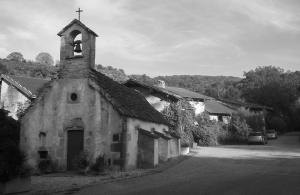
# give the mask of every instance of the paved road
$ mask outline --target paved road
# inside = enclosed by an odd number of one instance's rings
[[[300,194],[300,150],[299,133],[291,133],[280,137],[276,140],[270,141],[268,145],[255,145],[211,147],[200,147],[192,151],[193,157],[161,173],[114,183],[106,184],[101,184],[83,189],[77,193],[90,195],[97,194],[141,194],[145,195],[162,194],[225,194],[282,194]]]

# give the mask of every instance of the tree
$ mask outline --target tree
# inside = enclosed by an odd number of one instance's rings
[[[188,102],[184,100],[179,101],[171,103],[170,106],[166,107],[162,112],[162,113],[167,121],[169,122],[170,126],[170,131],[176,134],[181,136],[181,146],[190,146],[193,142],[193,137],[192,130],[195,126],[194,121],[195,123],[195,119],[194,110]]]
[[[5,109],[0,109],[0,127],[1,125],[0,138],[1,142],[8,139],[13,141],[16,144],[20,143],[19,142],[19,133],[20,126],[19,122],[13,119],[12,117],[8,116],[8,111],[4,110]]]
[[[106,67],[100,64],[99,64],[97,65],[96,66],[96,70],[118,82],[121,83],[127,80],[128,80],[128,78],[124,71],[125,70],[114,68],[111,66],[106,66]]]
[[[12,60],[22,62],[26,60],[24,59],[22,54],[19,52],[13,52],[9,54],[6,58],[8,60]]]
[[[266,66],[264,67],[259,67],[254,70],[249,71],[244,73],[245,78],[241,82],[241,86],[242,96],[246,101],[263,105],[269,106],[274,108],[276,112],[285,116],[287,121],[291,121],[293,111],[292,113],[293,106],[295,102],[299,97],[299,93],[297,89],[300,83],[300,74],[296,72],[293,73],[289,72],[284,72],[284,70],[280,68],[272,66]],[[292,125],[295,126],[295,124]]]
[[[54,65],[54,61],[52,56],[48,53],[44,52],[39,53],[36,57],[36,62],[46,65],[52,66]]]
[[[7,67],[0,62],[0,74],[6,74],[8,71]]]

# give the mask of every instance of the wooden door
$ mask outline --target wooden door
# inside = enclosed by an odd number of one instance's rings
[[[67,142],[67,169],[69,170],[73,170],[76,168],[74,164],[74,163],[79,156],[79,155],[83,150],[83,143],[84,137],[83,130],[70,130],[68,131]]]

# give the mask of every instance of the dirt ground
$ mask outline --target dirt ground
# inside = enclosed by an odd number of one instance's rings
[[[106,172],[105,174],[97,175],[81,175],[74,173],[58,173],[39,176],[32,176],[32,190],[24,194],[29,195],[37,195],[60,194],[72,194],[84,188],[98,184],[105,184],[122,180],[133,178],[141,177],[161,172],[181,162],[188,158],[187,156],[182,156],[176,159],[172,159],[165,163],[161,164],[157,167],[153,169],[139,169],[131,171],[125,172],[115,171],[117,172]]]

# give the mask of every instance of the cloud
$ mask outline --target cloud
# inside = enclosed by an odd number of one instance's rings
[[[6,57],[9,53],[6,48],[0,47],[0,56],[5,56]]]
[[[217,75],[224,74],[241,76],[243,71],[258,65],[265,65],[282,64],[283,68],[300,66],[300,58],[299,54],[300,46],[300,0],[288,0],[284,1],[276,0],[213,0],[203,0],[199,1],[191,0],[154,0],[150,1],[126,0],[33,0],[29,1],[17,0],[1,0],[0,14],[0,21],[2,25],[0,29],[0,36],[2,51],[0,57],[5,57],[7,51],[21,51],[26,58],[34,59],[37,54],[42,51],[47,51],[53,55],[55,59],[59,59],[60,38],[55,34],[59,31],[73,19],[77,17],[75,10],[79,7],[84,10],[81,17],[83,23],[99,34],[96,46],[96,63],[113,66],[124,69],[129,74],[141,74],[146,73],[151,75],[164,74],[200,74]]]
[[[0,34],[0,41],[4,41],[7,37],[5,34]]]
[[[10,36],[12,36],[17,39],[28,40],[35,40],[37,37],[37,35],[29,31],[27,31],[23,29],[21,29],[9,27],[8,30],[10,34]]]
[[[283,30],[292,30],[299,31],[300,29],[299,23],[300,19],[300,15],[293,12],[290,11],[292,10],[287,9],[282,6],[282,2],[267,0],[262,1],[260,0],[250,0],[252,1],[244,0],[232,0],[233,6],[235,11],[239,12],[246,15],[252,20],[253,20],[258,23],[260,23],[266,25],[272,25],[277,27]],[[298,25],[295,24],[298,22]]]

